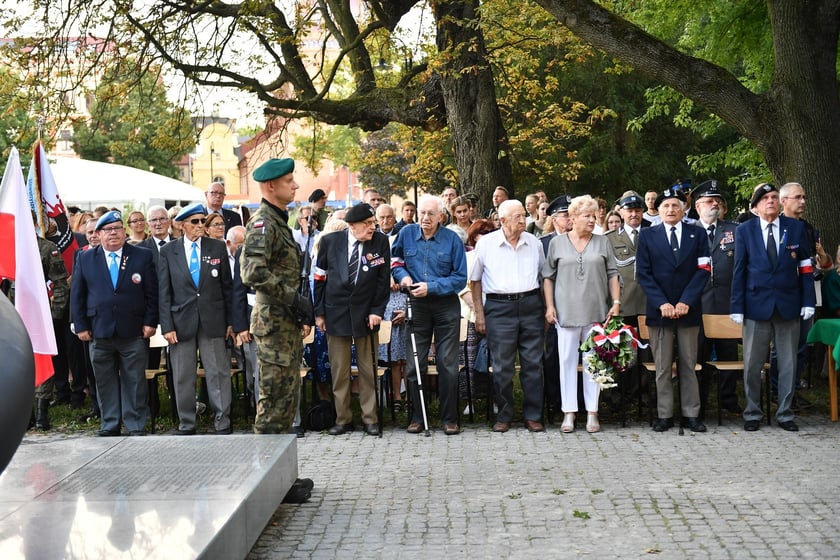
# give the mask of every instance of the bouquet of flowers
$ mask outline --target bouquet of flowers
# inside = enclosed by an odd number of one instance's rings
[[[623,323],[622,317],[613,316],[604,324],[596,323],[579,349],[584,352],[593,351],[585,356],[585,372],[602,389],[615,388],[617,375],[625,372],[632,366],[635,358],[635,349],[648,347],[639,340],[635,330],[632,326]]]

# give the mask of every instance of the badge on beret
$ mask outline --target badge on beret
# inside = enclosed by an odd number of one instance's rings
[[[216,269],[212,269],[211,272],[211,276],[215,278],[218,277],[218,270]]]
[[[134,273],[131,277],[131,281],[135,284],[140,284],[142,280],[142,276],[138,273]]]

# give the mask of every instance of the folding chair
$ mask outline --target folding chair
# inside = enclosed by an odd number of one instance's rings
[[[742,326],[733,322],[728,315],[718,314],[703,314],[702,318],[705,337],[712,340],[731,341],[742,343]],[[722,412],[720,403],[721,393],[721,372],[740,372],[743,379],[744,361],[724,361],[712,360],[705,363],[715,372],[716,381],[717,411],[718,425],[722,425]],[[767,372],[769,368],[769,363],[765,363],[761,373],[765,388],[765,411],[768,425],[771,425],[770,402],[770,384],[767,378]]]

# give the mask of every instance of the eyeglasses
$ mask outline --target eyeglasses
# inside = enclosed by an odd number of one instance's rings
[[[211,224],[210,225],[206,227],[209,227],[222,228],[225,226],[224,222],[219,222]]]
[[[125,229],[121,226],[114,226],[110,227],[104,227],[99,230],[101,233],[105,233],[107,234],[124,230]]]
[[[158,223],[163,223],[169,221],[169,218],[156,218],[148,220],[148,222],[153,224]]]
[[[217,196],[224,197],[227,195],[223,192],[219,191],[209,191],[206,193],[212,196]]]
[[[380,216],[379,219],[382,220],[395,220],[395,216],[391,215],[386,215],[384,216]]]
[[[195,225],[200,224],[204,222],[204,218],[192,218],[194,219],[185,220],[185,222]]]

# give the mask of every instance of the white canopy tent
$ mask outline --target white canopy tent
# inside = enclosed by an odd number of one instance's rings
[[[89,210],[99,206],[116,207],[122,210],[138,210],[145,211],[150,205],[162,205],[168,208],[175,205],[183,206],[192,202],[205,201],[203,191],[180,181],[131,167],[95,161],[58,157],[55,162],[50,161],[50,167],[60,196],[65,206],[73,205]]]

